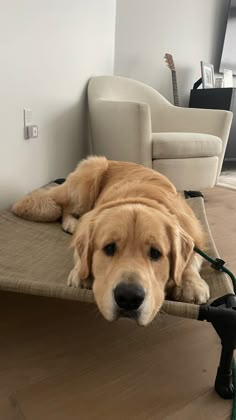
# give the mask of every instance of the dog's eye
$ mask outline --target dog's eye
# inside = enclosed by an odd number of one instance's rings
[[[149,256],[151,260],[156,261],[161,257],[161,253],[155,248],[151,247],[149,251]]]
[[[108,256],[114,256],[114,255],[117,250],[117,248],[115,242],[111,243],[110,243],[106,245],[103,249],[104,253]]]

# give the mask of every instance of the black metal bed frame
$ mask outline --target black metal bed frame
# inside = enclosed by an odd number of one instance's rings
[[[219,365],[216,376],[215,383],[215,390],[223,399],[232,399],[235,393],[233,382],[232,364],[234,351],[236,347],[236,294],[228,294],[213,301],[210,305],[204,304],[200,306],[199,316],[198,319],[202,321],[206,320],[211,323],[221,340],[222,347]]]
[[[204,304],[200,305],[198,320],[210,322],[217,333],[221,341],[221,353],[220,360],[216,375],[214,387],[218,395],[225,399],[232,399],[236,391],[234,388],[233,379],[232,362],[233,364],[234,351],[236,347],[236,295],[232,293],[218,298],[210,304]],[[199,191],[184,191],[184,195],[186,199],[191,198],[200,197],[204,198],[203,194]],[[219,266],[220,267],[214,266],[215,269],[220,269],[224,262],[218,258]]]

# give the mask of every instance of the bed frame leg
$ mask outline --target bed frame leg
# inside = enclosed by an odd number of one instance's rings
[[[233,359],[234,347],[233,348],[222,343],[222,349],[221,353],[220,364],[218,368],[216,377],[215,382],[215,389],[219,396],[220,395],[222,398],[227,399],[232,399],[234,395],[234,386],[232,380],[232,363]]]
[[[221,340],[222,348],[220,361],[215,381],[215,390],[223,399],[232,399],[234,395],[233,375],[232,370],[233,354],[236,347],[236,295],[230,294],[216,300],[210,305],[200,305],[199,320],[206,320],[212,324]]]

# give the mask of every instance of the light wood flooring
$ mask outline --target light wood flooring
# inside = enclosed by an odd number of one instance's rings
[[[0,297],[0,420],[176,420],[222,420],[230,418],[232,401],[224,401],[215,394],[213,386],[220,350],[219,338],[208,323],[174,317],[162,316],[148,328],[137,327],[133,322],[123,321],[111,324],[103,320],[94,305],[6,293],[1,292]],[[216,188],[205,193],[208,218],[219,252],[230,268],[236,272],[236,192],[220,188]]]
[[[224,162],[223,168],[219,179],[219,184],[223,186],[228,186],[233,188],[236,189],[236,162],[234,161],[230,161],[228,162]]]

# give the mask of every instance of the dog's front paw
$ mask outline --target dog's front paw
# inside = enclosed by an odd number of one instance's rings
[[[81,281],[79,277],[79,271],[77,269],[73,268],[70,273],[67,280],[67,286],[72,287],[79,288],[81,284]]]
[[[175,286],[172,292],[172,297],[174,300],[189,303],[201,304],[205,303],[209,300],[210,296],[209,286],[207,284],[199,275],[196,279],[188,279],[184,280],[180,286]]]
[[[76,229],[78,224],[78,220],[72,216],[67,216],[62,222],[62,226],[63,230],[67,233],[72,234],[74,233]]]
[[[86,289],[92,289],[92,285],[93,281],[92,280],[89,276],[89,278],[85,280],[81,280],[79,277],[79,271],[75,268],[73,269],[72,269],[68,277],[67,282],[67,286],[72,287]]]

